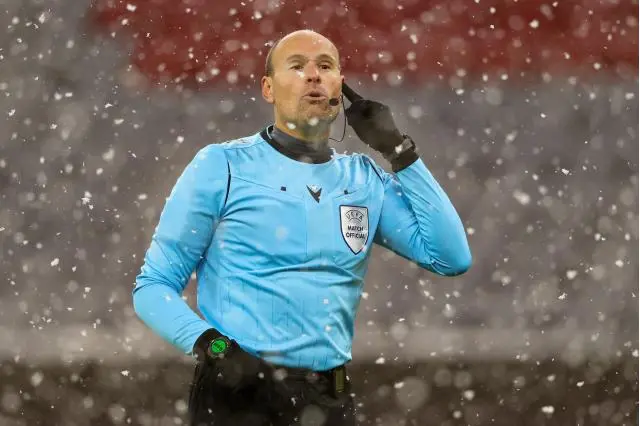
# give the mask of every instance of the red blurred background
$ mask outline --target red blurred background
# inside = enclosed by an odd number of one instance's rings
[[[340,50],[346,73],[364,73],[392,85],[452,77],[478,79],[537,79],[542,73],[576,75],[613,74],[626,79],[635,78],[638,68],[638,45],[637,40],[638,8],[636,0],[586,0],[545,2],[537,0],[393,0],[364,0],[336,1],[294,0],[283,2],[260,0],[240,2],[236,0],[211,1],[207,0],[97,0],[92,11],[100,26],[114,36],[120,35],[133,44],[132,63],[153,80],[162,82],[195,80],[202,84],[239,83],[261,77],[268,43],[291,31],[302,28],[315,29],[333,40]]]

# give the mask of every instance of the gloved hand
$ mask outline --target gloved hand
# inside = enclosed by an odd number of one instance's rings
[[[198,361],[205,363],[207,368],[212,372],[212,379],[218,383],[231,388],[236,388],[242,385],[253,383],[266,377],[268,373],[268,369],[266,365],[261,359],[254,356],[243,350],[235,341],[224,336],[215,329],[209,329],[202,334],[197,340],[193,351]]]
[[[342,92],[352,104],[345,111],[347,121],[359,138],[366,144],[383,155],[392,165],[395,172],[414,162],[418,157],[415,151],[415,145],[411,139],[399,131],[394,121],[389,106],[376,101],[365,99],[343,82]]]

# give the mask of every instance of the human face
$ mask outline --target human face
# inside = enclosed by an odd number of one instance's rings
[[[274,105],[276,124],[282,130],[296,136],[307,140],[311,135],[328,136],[330,124],[337,118],[339,106],[331,106],[328,101],[332,98],[340,98],[343,77],[340,70],[338,53],[333,43],[321,35],[310,31],[301,31],[291,34],[281,40],[272,55],[273,75],[263,77],[262,86],[264,98]]]

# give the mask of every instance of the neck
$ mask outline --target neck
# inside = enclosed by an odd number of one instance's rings
[[[315,143],[327,143],[330,135],[330,123],[319,122],[314,126],[307,124],[295,123],[295,127],[293,129],[282,120],[276,117],[275,125],[280,131],[301,141]],[[290,123],[292,121],[286,121]]]

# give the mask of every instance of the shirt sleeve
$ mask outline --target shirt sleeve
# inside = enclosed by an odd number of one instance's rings
[[[460,275],[468,270],[472,261],[472,257],[462,222],[456,210],[446,194],[420,158],[414,162],[393,175],[381,171],[377,172],[382,178],[385,192],[381,216],[374,241],[384,247],[430,271],[440,275],[451,276]]]
[[[209,145],[198,152],[179,177],[166,201],[150,245],[145,255],[144,262],[133,292],[133,303],[135,311],[139,318],[157,334],[186,353],[191,353],[195,342],[201,333],[212,327],[189,307],[181,296],[192,274],[202,259],[212,239],[214,231],[227,195],[229,171],[224,150],[217,145]]]

